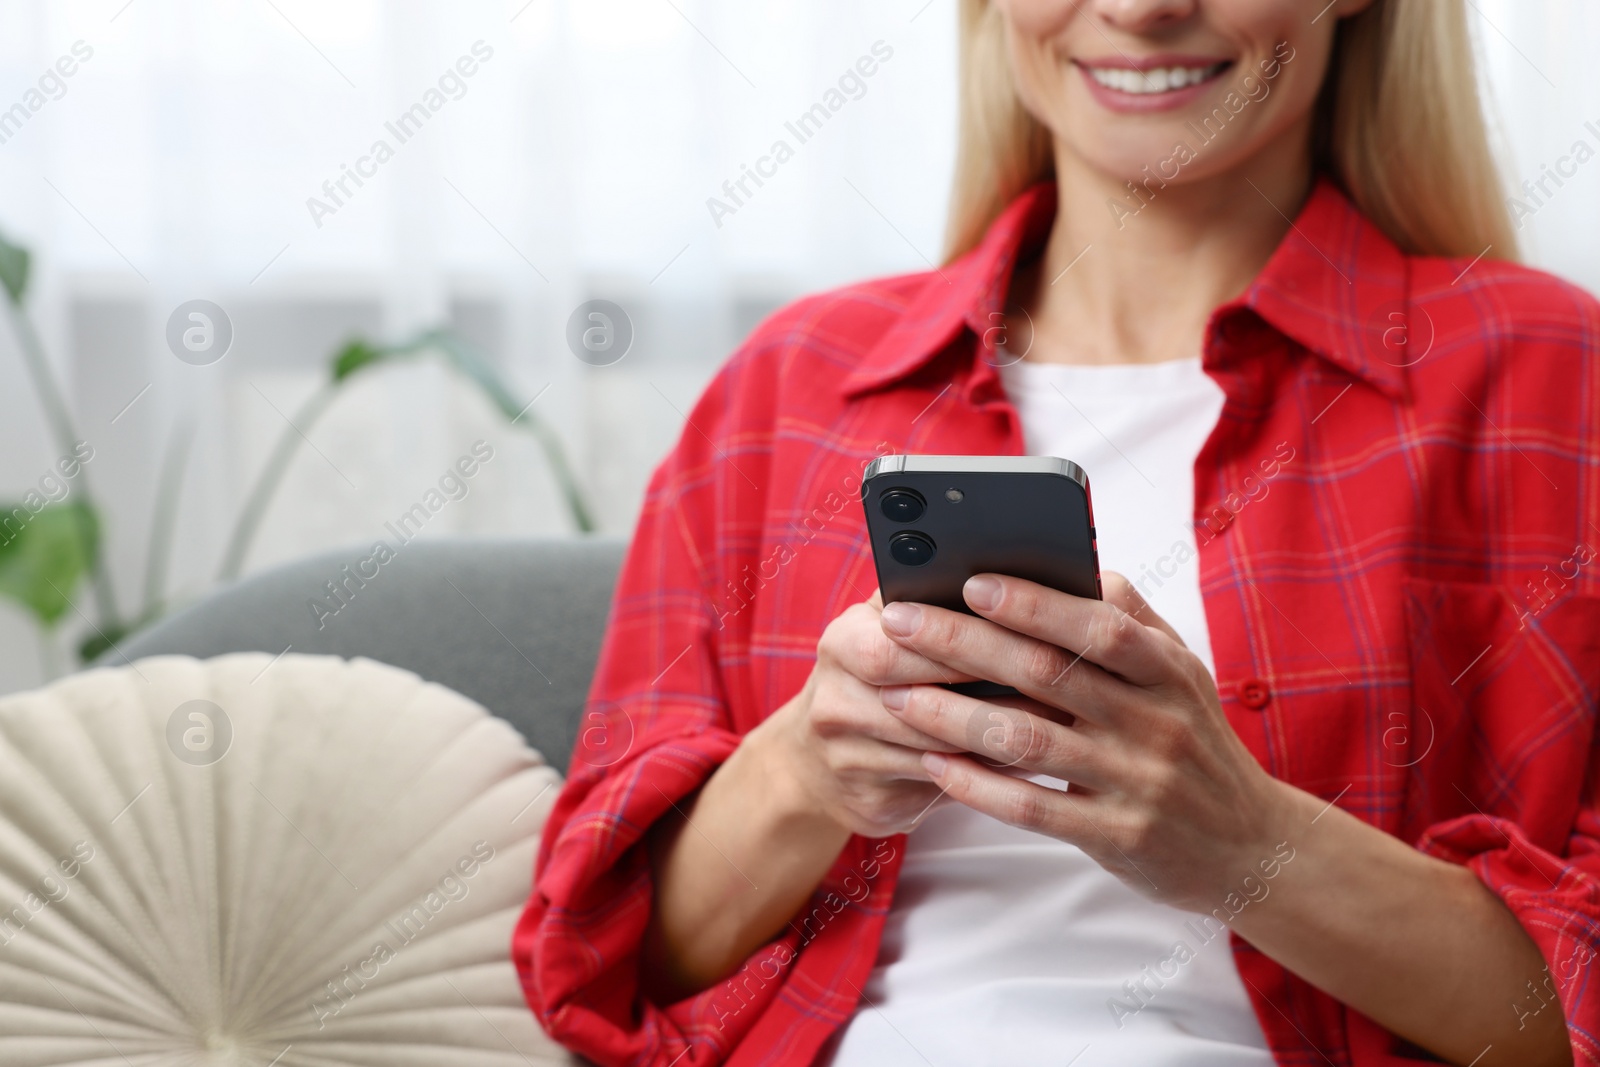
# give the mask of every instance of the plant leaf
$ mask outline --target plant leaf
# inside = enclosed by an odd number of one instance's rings
[[[552,472],[560,484],[576,527],[582,532],[593,532],[596,528],[579,486],[563,454],[558,436],[535,415],[530,412],[532,402],[523,403],[515,397],[492,363],[467,342],[447,329],[425,329],[401,343],[378,346],[359,338],[346,343],[330,360],[333,388],[339,388],[348,377],[363,367],[433,354],[439,356],[454,370],[474,383],[486,399],[514,426],[519,423],[536,437]]]
[[[70,608],[73,592],[90,567],[92,549],[99,536],[98,516],[87,506],[77,502],[65,504],[47,504],[35,512],[25,504],[0,504],[0,596],[14,600],[33,614],[45,628],[53,628]]]
[[[519,405],[504,382],[491,364],[468,345],[451,334],[440,332],[432,335],[430,339],[451,366],[479,387],[487,398],[508,420],[515,421],[525,413],[526,409]]]
[[[80,643],[78,650],[80,662],[87,664],[92,662],[115,645],[137,627],[131,624],[119,627],[101,628],[90,632]]]
[[[13,304],[20,305],[28,282],[30,263],[30,255],[26,248],[13,244],[0,235],[0,282]]]
[[[366,367],[384,361],[390,355],[388,351],[360,338],[348,342],[336,352],[330,363],[331,376],[334,382],[341,382],[354,373]]]

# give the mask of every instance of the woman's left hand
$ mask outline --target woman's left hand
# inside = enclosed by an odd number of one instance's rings
[[[981,618],[923,604],[891,604],[882,611],[883,630],[901,645],[963,673],[1013,686],[1025,697],[981,700],[932,685],[883,687],[884,707],[914,728],[983,757],[927,755],[922,760],[931,778],[958,801],[1007,823],[1075,844],[1132,888],[1153,900],[1194,911],[1211,910],[1274,853],[1306,796],[1268,775],[1234,732],[1222,711],[1215,683],[1203,665],[1122,576],[1108,573],[1103,582],[1105,601],[1086,600],[1014,577],[981,574],[967,581],[963,595]],[[1072,783],[1068,792],[1016,777],[1017,770],[1046,775]]]

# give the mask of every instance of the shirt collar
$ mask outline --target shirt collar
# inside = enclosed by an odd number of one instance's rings
[[[1233,308],[1247,307],[1289,339],[1393,397],[1404,395],[1403,358],[1384,341],[1396,323],[1406,323],[1409,310],[1409,269],[1405,254],[1352,204],[1330,179],[1321,177],[1277,249],[1243,297],[1217,310],[1212,325]]]
[[[1321,176],[1269,261],[1243,295],[1215,310],[1207,329],[1207,364],[1212,363],[1217,332],[1227,333],[1229,321],[1245,311],[1252,312],[1285,337],[1395,398],[1404,393],[1403,365],[1383,343],[1386,332],[1406,315],[1409,277],[1405,255],[1352,205],[1331,180]],[[1040,250],[1048,236],[1057,205],[1055,183],[1045,182],[1028,189],[1003,211],[974,250],[933,274],[898,319],[840,385],[845,396],[852,397],[903,379],[929,363],[966,329],[981,338],[994,313],[1001,312],[1015,266]]]
[[[1024,257],[1039,250],[1047,238],[1056,210],[1056,191],[1053,181],[1033,186],[1014,200],[989,228],[979,245],[960,259],[926,276],[927,282],[904,311],[843,382],[840,389],[848,398],[902,379],[927,364],[966,328],[981,338],[988,324],[990,311],[1000,311],[1016,265]]]

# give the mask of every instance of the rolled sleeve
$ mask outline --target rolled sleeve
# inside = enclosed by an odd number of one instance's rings
[[[1538,947],[1545,960],[1548,973],[1543,982],[1531,982],[1526,999],[1509,1007],[1521,1019],[1538,1012],[1552,991],[1559,998],[1571,1040],[1575,1063],[1600,1063],[1600,987],[1594,962],[1600,954],[1600,819],[1592,803],[1582,815],[1564,856],[1539,848],[1514,821],[1476,814],[1442,823],[1430,829],[1420,844],[1426,853],[1470,868],[1506,905]]]
[[[1418,679],[1417,702],[1437,714],[1448,713],[1454,700],[1463,714],[1439,741],[1445,768],[1456,767],[1461,748],[1488,745],[1487,751],[1440,780],[1430,791],[1446,809],[1422,832],[1416,846],[1429,855],[1467,867],[1503,901],[1543,954],[1548,973],[1531,977],[1524,997],[1506,1008],[1524,1020],[1558,997],[1577,1064],[1600,1064],[1600,989],[1595,962],[1600,953],[1600,751],[1596,731],[1596,701],[1600,694],[1600,597],[1587,593],[1568,596],[1542,613],[1531,614],[1501,594],[1458,586],[1434,602],[1434,613],[1444,620],[1430,629],[1464,661],[1474,645],[1487,644],[1476,681],[1427,668]]]
[[[654,473],[618,582],[606,635],[571,762],[570,776],[544,827],[532,896],[514,934],[512,952],[529,1003],[552,1038],[600,1064],[670,1063],[686,1051],[680,1067],[719,1062],[762,1013],[748,1010],[731,1019],[711,1005],[727,1001],[726,982],[676,1005],[655,1005],[641,996],[641,953],[653,903],[652,871],[643,839],[651,827],[701,786],[738,745],[750,722],[737,723],[728,698],[727,645],[743,621],[715,610],[716,576],[742,563],[737,531],[747,516],[760,514],[761,500],[752,498],[762,457],[748,448],[754,416],[736,402],[750,392],[732,385],[744,362],[736,356],[698,402],[676,447]]]

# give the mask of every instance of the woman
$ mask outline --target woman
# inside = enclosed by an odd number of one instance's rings
[[[711,385],[652,482],[621,582],[572,774],[546,829],[534,894],[513,945],[531,1003],[553,1036],[603,1064],[1520,1064],[1600,1063],[1600,990],[1588,978],[1600,935],[1600,823],[1594,728],[1600,670],[1600,599],[1596,599],[1600,306],[1568,285],[1518,266],[1479,112],[1462,4],[1449,0],[963,0],[963,126],[948,259],[941,271],[868,283],[796,303],[760,328]],[[1084,601],[1004,576],[975,576],[965,591],[974,615],[878,600],[857,492],[863,466],[883,453],[1066,455],[1087,468],[1094,488],[1106,601]],[[978,677],[1014,684],[1025,696],[1000,709],[937,684]]]

